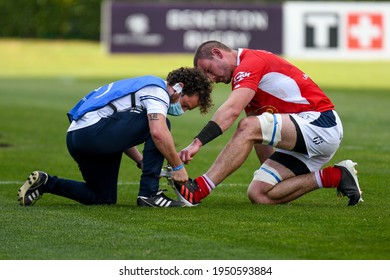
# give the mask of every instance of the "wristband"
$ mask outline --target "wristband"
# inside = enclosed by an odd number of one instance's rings
[[[172,168],[173,171],[178,171],[182,169],[183,167],[184,169],[184,164],[183,163],[177,166]]]
[[[143,161],[144,160],[141,160],[137,162],[137,167],[140,169],[142,169]]]
[[[209,121],[206,125],[195,138],[197,138],[201,141],[202,145],[204,145],[209,142],[216,138],[222,134],[222,130],[220,126],[215,122],[213,121]]]

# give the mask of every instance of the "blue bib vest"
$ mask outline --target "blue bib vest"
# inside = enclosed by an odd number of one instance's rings
[[[67,114],[70,121],[77,120],[81,118],[82,116],[88,112],[96,110],[105,106],[111,102],[126,95],[133,93],[147,86],[157,86],[163,89],[168,93],[165,81],[163,79],[153,76],[140,76],[142,77],[131,78],[120,80],[101,87],[93,91],[88,94],[75,105]]]

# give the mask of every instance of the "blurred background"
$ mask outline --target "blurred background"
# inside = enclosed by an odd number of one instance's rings
[[[79,39],[96,41],[100,41],[101,7],[103,0],[17,0],[13,1],[5,0],[0,0],[0,9],[2,12],[0,19],[0,37],[35,38],[58,39]],[[157,0],[129,1],[123,0],[121,1],[109,1],[114,2],[137,4],[164,4],[171,3],[182,4],[205,3],[209,5],[213,3],[227,4],[238,3],[234,0],[212,1],[199,1]],[[256,0],[246,0],[245,3],[280,3],[284,1]]]
[[[222,41],[234,49],[238,47],[264,49],[284,56],[293,60],[309,59],[313,60],[334,61],[350,60],[355,61],[379,61],[390,60],[390,3],[386,1],[294,1],[248,0],[241,2],[231,0],[217,1],[166,1],[52,0],[0,0],[0,27],[0,75],[4,76],[28,74],[35,75],[38,65],[45,75],[74,71],[81,75],[93,72],[87,67],[93,67],[96,76],[110,67],[113,75],[121,73],[123,54],[133,55],[142,53],[158,55],[164,60],[157,65],[168,65],[168,68],[191,65],[191,55],[200,43],[213,39]],[[143,65],[137,55],[131,62],[127,69],[137,68],[138,73],[129,71],[131,75],[144,74]],[[67,68],[71,64],[68,57],[73,58],[83,66],[84,71],[77,65],[73,65],[72,70]],[[57,67],[49,67],[46,62],[56,60]],[[154,56],[145,56],[141,61],[156,60]],[[103,59],[109,64],[101,66],[96,64]],[[176,57],[164,56],[160,54],[172,54]],[[58,44],[66,42],[66,46]]]
[[[390,57],[388,50],[383,50],[390,41],[385,36],[388,23],[388,1],[309,1],[249,0],[237,2],[233,0],[215,1],[178,1],[172,0],[146,1],[70,0],[0,0],[0,9],[2,13],[0,20],[0,38],[76,39],[97,42],[102,41],[108,52],[192,52],[200,42],[210,39],[223,40],[233,48],[240,47],[257,47],[281,54],[302,57],[308,56],[312,58],[339,56],[345,57],[345,53],[355,52],[354,59],[361,58],[361,54],[369,53],[368,58],[377,58],[384,55]]]

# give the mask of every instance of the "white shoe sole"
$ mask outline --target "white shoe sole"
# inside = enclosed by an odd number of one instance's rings
[[[19,190],[18,193],[18,199],[20,203],[20,205],[25,206],[28,204],[26,204],[25,203],[25,196],[27,191],[38,181],[39,177],[39,172],[37,171],[35,171],[31,173],[28,178]],[[32,198],[30,198],[31,204],[29,204],[27,205],[29,206],[35,203],[34,199],[35,200],[39,199],[39,197],[37,198],[33,192],[32,194]],[[47,182],[48,178],[46,177],[44,184]]]

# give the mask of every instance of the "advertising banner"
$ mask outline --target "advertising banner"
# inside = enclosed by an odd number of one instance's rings
[[[284,17],[283,54],[289,57],[303,58],[328,59],[390,59],[390,3],[348,2],[288,2],[283,6]]]
[[[234,48],[242,47],[246,48],[263,49],[280,54],[282,50],[282,5],[261,5],[214,3],[207,4],[173,3],[169,4],[159,3],[140,3],[112,2],[108,1],[103,4],[102,21],[102,39],[110,52],[114,53],[133,52],[169,52],[173,53],[188,52],[194,52],[201,43],[208,40],[219,40]]]

